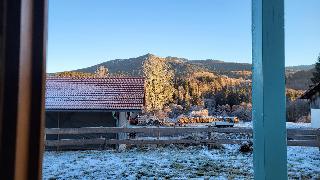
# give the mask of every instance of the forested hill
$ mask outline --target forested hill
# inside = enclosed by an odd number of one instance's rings
[[[251,64],[247,63],[246,63],[226,62],[218,60],[215,60],[210,59],[206,60],[190,60],[189,62],[200,67],[201,67],[214,71],[218,72],[233,71],[250,71],[251,69]]]
[[[205,60],[189,60],[185,58],[171,57],[170,56],[164,58],[168,64],[170,64],[174,71],[176,77],[183,77],[194,72],[201,71],[205,71],[217,73],[221,75],[225,75],[229,77],[236,78],[251,79],[251,71],[252,65],[248,63],[225,62],[225,61],[209,59]],[[119,59],[111,60],[89,67],[81,69],[75,70],[77,72],[94,73],[100,65],[108,68],[110,74],[116,75],[135,76],[143,76],[143,62],[151,58],[156,56],[152,54],[147,54],[139,57],[124,59]],[[286,77],[287,87],[292,89],[305,90],[309,87],[314,65],[301,65],[299,66],[291,66],[286,68]]]
[[[226,62],[218,60],[214,60],[210,59],[206,60],[190,60],[183,58],[171,57],[170,56],[165,58],[168,63],[180,74],[184,74],[184,72],[198,70],[205,70],[217,72],[232,71],[247,71],[251,70],[251,64],[247,63],[242,63]],[[129,75],[142,75],[142,65],[144,61],[151,57],[156,55],[150,54],[145,55],[134,58],[124,59],[119,59],[107,61],[106,62],[89,67],[81,69],[75,71],[82,72],[92,73],[100,66],[104,66],[108,68],[110,73],[123,73]]]

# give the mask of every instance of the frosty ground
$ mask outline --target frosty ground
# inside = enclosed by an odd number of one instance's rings
[[[208,178],[219,179],[253,179],[252,153],[239,153],[239,145],[226,145],[222,148],[209,150],[204,146],[191,146],[189,147],[172,145],[163,147],[142,147],[129,149],[123,152],[118,152],[114,150],[92,151],[76,151],[54,152],[45,152],[43,167],[43,179],[134,179],[138,178],[147,179],[151,178],[170,179],[186,179],[195,178],[204,179]],[[288,147],[288,171],[289,179],[316,179],[320,178],[320,153],[319,148],[301,147]],[[309,124],[287,124],[287,127],[292,128],[309,127]],[[250,126],[250,124],[245,124],[242,126]]]

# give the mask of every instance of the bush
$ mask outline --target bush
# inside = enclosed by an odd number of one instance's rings
[[[309,103],[306,100],[298,99],[297,100],[290,102],[287,105],[286,111],[287,121],[290,122],[297,122],[299,121],[310,122],[310,118],[308,118],[308,117],[310,113]]]
[[[303,116],[297,119],[299,120],[295,121],[298,123],[310,123],[311,122],[311,118],[309,114],[308,116]]]
[[[252,107],[251,103],[241,103],[240,105],[236,105],[232,106],[232,110],[231,115],[234,116],[238,117],[240,120],[251,121],[252,119]]]
[[[168,105],[170,106],[165,107],[164,111],[168,113],[169,118],[175,118],[182,114],[183,114],[184,110],[184,109],[181,105],[173,104]]]
[[[229,116],[231,113],[231,107],[227,104],[225,105],[218,105],[216,111],[216,115],[221,116]]]
[[[252,141],[248,141],[250,142],[246,142],[242,144],[241,145],[239,149],[240,152],[245,153],[252,152],[253,150],[253,145]]]

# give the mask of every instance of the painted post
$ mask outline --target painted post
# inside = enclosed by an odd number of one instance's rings
[[[284,0],[252,0],[252,41],[253,69],[253,91],[252,95],[253,101],[253,120],[254,152],[254,179],[266,179],[270,180],[277,179],[287,179],[287,156],[285,116],[285,82],[284,27]]]

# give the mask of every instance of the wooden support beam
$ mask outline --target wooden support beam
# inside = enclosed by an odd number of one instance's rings
[[[111,139],[99,138],[97,139],[79,139],[51,140],[47,140],[45,143],[46,147],[60,147],[63,149],[64,146],[73,146],[73,149],[77,149],[81,146],[82,147],[90,147],[90,145],[101,145],[101,146],[113,144],[126,144],[136,145],[159,144],[198,144],[196,145],[203,144],[240,144],[246,142],[248,142],[248,139],[205,139],[201,140],[183,139],[156,139],[158,138],[150,139],[124,139],[120,140],[116,139]],[[315,147],[319,147],[318,141],[314,140],[289,140],[288,142],[288,146],[296,146]]]
[[[249,140],[243,139],[244,140],[222,139],[209,140],[207,139],[202,140],[180,139],[168,139],[164,140],[160,139],[150,139],[146,140],[140,139],[141,140],[136,139],[132,140],[128,139],[121,139],[123,140],[113,139],[105,140],[104,138],[101,138],[97,139],[77,139],[69,140],[71,139],[65,140],[49,140],[44,143],[47,147],[68,146],[82,146],[95,145],[116,144],[133,144],[137,145],[150,144],[162,144],[160,145],[169,144],[211,144],[217,143],[220,144],[240,144],[244,142],[246,142]]]
[[[288,146],[299,146],[314,147],[319,147],[319,145],[317,141],[315,140],[291,140],[287,142]]]
[[[118,125],[120,127],[127,127],[128,123],[127,112],[119,112]],[[119,140],[126,139],[128,138],[126,137],[128,137],[126,133],[121,132],[119,133],[118,134],[118,138]],[[121,151],[122,151],[126,149],[126,144],[119,144],[118,146],[118,150]]]
[[[252,18],[253,52],[252,50],[253,58],[253,118],[254,156],[254,175],[255,179],[287,179],[287,157],[285,113],[285,76],[284,37],[284,0],[252,0]]]
[[[46,0],[1,0],[0,5],[0,96],[0,179],[41,179],[42,160],[43,140],[44,136],[43,132],[44,126],[43,122],[44,112],[44,97],[46,44],[46,12],[47,14]]]
[[[235,127],[231,128],[226,128],[204,127],[129,127],[131,128],[123,127],[84,127],[82,128],[46,128],[44,132],[48,135],[57,134],[79,134],[77,135],[84,134],[94,134],[117,133],[142,133],[152,135],[152,134],[157,135],[157,132],[160,132],[162,136],[165,135],[169,135],[189,133],[199,133],[203,132],[204,133],[208,132],[225,133],[241,133],[252,134],[252,128],[239,128]],[[320,135],[320,129],[304,129],[300,128],[298,129],[287,129],[287,133],[289,137],[296,136],[315,136]]]

